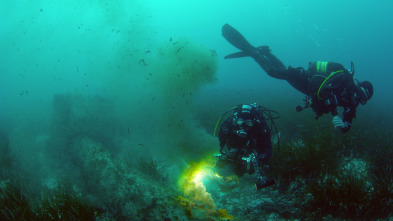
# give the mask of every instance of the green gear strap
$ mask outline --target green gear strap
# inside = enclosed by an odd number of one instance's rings
[[[327,72],[327,68],[328,62],[324,62],[318,61],[316,65],[316,71],[320,73],[325,73]]]
[[[326,78],[322,83],[319,88],[317,92],[317,96],[319,100],[323,100],[322,99],[319,94],[320,94],[320,92],[322,88],[327,81],[328,80],[334,75],[338,73],[342,73],[345,71],[341,70],[340,70],[333,72],[327,77]]]

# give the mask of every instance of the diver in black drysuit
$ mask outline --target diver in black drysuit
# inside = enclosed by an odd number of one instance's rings
[[[351,126],[352,119],[356,117],[356,109],[359,104],[365,104],[373,96],[373,87],[371,83],[367,81],[359,82],[353,79],[353,73],[345,69],[341,64],[332,62],[311,62],[307,71],[303,67],[294,68],[290,67],[286,68],[282,62],[272,54],[268,46],[254,47],[235,29],[226,23],[222,28],[223,37],[234,46],[242,51],[229,55],[224,58],[236,58],[250,56],[257,62],[268,75],[277,79],[285,80],[296,89],[306,95],[306,103],[304,108],[299,106],[297,108],[297,112],[310,106],[316,114],[316,119],[327,113],[332,113],[334,126],[341,128],[342,132],[348,132]],[[337,109],[340,106],[344,108],[343,118],[339,117]]]
[[[219,168],[231,167],[231,172],[235,172],[238,177],[248,172],[250,174],[257,173],[257,180],[256,182],[257,190],[274,184],[274,180],[271,176],[269,178],[265,176],[269,167],[268,163],[271,158],[272,154],[271,129],[268,125],[263,115],[263,108],[259,105],[255,103],[248,105],[238,105],[234,110],[233,115],[224,121],[220,128],[219,135],[221,157],[217,164]]]
[[[241,106],[251,106],[249,105],[239,105],[234,115],[224,121],[220,128],[219,134],[220,148],[220,152],[222,153],[225,146],[230,149],[234,148],[241,152],[247,153],[249,154],[250,152],[255,151],[258,156],[258,160],[262,163],[267,163],[270,159],[272,155],[272,147],[270,129],[263,116],[262,112],[257,112],[253,116],[244,114],[242,115]],[[247,122],[248,120],[252,122],[252,125],[248,127],[236,122]],[[259,104],[257,107],[252,107],[254,110],[260,108]],[[236,154],[241,155],[241,153]]]

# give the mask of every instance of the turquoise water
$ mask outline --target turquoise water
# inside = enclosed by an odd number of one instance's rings
[[[392,78],[391,60],[393,56],[393,43],[392,2],[387,0],[376,1],[291,1],[287,0],[249,1],[198,1],[116,0],[112,1],[90,0],[79,1],[17,0],[0,2],[0,133],[2,155],[0,181],[4,186],[13,181],[36,207],[43,192],[56,190],[60,185],[65,193],[77,195],[93,207],[102,209],[105,217],[130,220],[146,217],[151,220],[178,216],[180,220],[190,218],[177,201],[169,209],[162,205],[183,194],[177,186],[177,179],[190,164],[218,151],[218,139],[212,136],[215,123],[222,113],[240,103],[257,102],[280,113],[279,126],[282,138],[290,143],[295,139],[307,140],[310,133],[307,128],[316,128],[314,137],[331,132],[333,143],[356,151],[350,154],[347,150],[342,155],[344,164],[364,165],[362,160],[373,154],[357,146],[363,143],[382,151],[392,146],[390,135],[393,90],[390,85]],[[343,137],[330,126],[330,115],[316,121],[311,112],[295,113],[295,106],[302,103],[303,96],[286,82],[271,78],[250,58],[224,60],[223,56],[238,51],[221,36],[221,26],[227,23],[235,27],[255,46],[266,45],[288,66],[307,67],[309,61],[321,60],[338,62],[349,68],[352,60],[356,66],[355,78],[372,81],[374,88],[374,97],[364,106],[360,106],[351,132]],[[257,193],[251,187],[252,183],[246,177],[234,193],[221,193],[216,185],[206,186],[216,203],[217,209],[223,208],[240,220],[276,216],[285,219],[284,212],[267,209],[262,199],[277,197],[279,185]],[[241,193],[255,194],[255,199],[249,206]],[[209,211],[194,211],[194,218],[201,218]],[[246,216],[249,208],[257,211],[255,217]],[[291,212],[291,220],[301,217],[300,213]],[[226,199],[244,205],[240,210]],[[156,171],[156,166],[167,172],[168,176],[160,177],[164,173]],[[217,220],[218,214],[209,215]],[[340,213],[337,217],[349,217]],[[387,208],[388,203],[380,206]]]

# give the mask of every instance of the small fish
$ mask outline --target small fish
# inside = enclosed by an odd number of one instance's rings
[[[147,66],[147,65],[144,60],[145,59],[142,59],[138,62],[141,63],[145,66]]]
[[[181,48],[177,49],[176,53],[177,53],[182,49],[185,47],[179,47]]]
[[[25,94],[28,94],[28,90],[25,90],[20,93],[21,96]]]

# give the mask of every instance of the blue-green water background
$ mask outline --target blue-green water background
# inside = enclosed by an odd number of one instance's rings
[[[368,1],[283,1],[249,1],[245,3],[238,1],[145,1],[118,1],[108,3],[97,1],[57,2],[41,1],[3,1],[0,8],[1,12],[1,59],[0,63],[1,79],[1,103],[2,115],[24,111],[33,112],[43,107],[52,94],[79,90],[85,93],[95,93],[103,89],[99,78],[80,79],[80,72],[87,71],[94,73],[95,63],[114,62],[114,55],[124,43],[124,33],[131,24],[133,33],[127,35],[129,43],[144,50],[151,41],[158,42],[181,36],[186,36],[216,51],[219,57],[218,82],[213,88],[230,93],[234,87],[238,89],[247,88],[269,90],[269,96],[277,96],[282,93],[299,94],[284,82],[269,78],[251,59],[223,60],[223,56],[236,50],[221,37],[221,26],[227,22],[238,29],[255,45],[269,45],[273,51],[286,65],[307,67],[308,62],[316,60],[338,61],[348,67],[351,61],[355,62],[357,79],[373,81],[375,89],[375,96],[369,104],[374,105],[380,104],[380,108],[392,108],[389,102],[393,92],[390,88],[390,77],[392,73],[390,66],[393,51],[391,42],[393,26],[391,19],[392,2],[385,0],[376,2]],[[212,94],[215,99],[221,99],[220,93]],[[19,96],[27,90],[30,96]],[[89,89],[84,88],[88,80],[90,85]],[[116,34],[116,30],[123,33]]]
[[[0,125],[10,138],[10,148],[23,167],[31,168],[39,177],[37,161],[41,158],[40,141],[50,135],[53,96],[57,94],[68,94],[104,97],[114,102],[115,115],[135,134],[132,141],[136,148],[146,147],[150,153],[160,152],[174,148],[169,140],[184,136],[200,137],[204,140],[216,140],[211,135],[215,121],[224,111],[237,104],[257,101],[284,114],[301,104],[303,96],[286,82],[271,78],[250,58],[224,60],[223,56],[238,51],[221,36],[221,28],[226,22],[239,30],[254,46],[269,45],[275,55],[286,65],[307,67],[308,62],[319,60],[340,62],[349,69],[352,60],[356,69],[355,77],[361,80],[370,80],[374,86],[374,96],[367,105],[359,107],[357,121],[368,112],[380,113],[388,117],[393,109],[391,84],[392,80],[393,36],[393,2],[388,0],[354,0],[340,1],[336,0],[322,1],[301,0],[297,1],[281,0],[252,1],[219,0],[215,1],[199,0],[182,1],[178,0],[162,1],[155,0],[133,1],[116,0],[112,1],[75,0],[63,1],[35,0],[2,0],[0,6]],[[197,124],[194,120],[205,126],[205,133],[192,129],[193,134],[171,133],[155,129],[155,123],[164,117],[161,110],[148,111],[146,115],[141,114],[150,104],[144,100],[155,100],[156,84],[148,84],[140,59],[148,60],[150,55],[158,52],[161,44],[183,38],[216,51],[218,59],[216,82],[204,84],[191,99],[198,105],[183,110],[194,114],[180,117],[193,118],[189,124]],[[208,146],[200,149],[219,149],[213,141],[209,141]],[[301,113],[296,120],[301,123],[303,117],[313,116]],[[159,157],[172,159],[173,153]],[[206,142],[194,141],[195,146]],[[172,119],[178,123],[179,119]]]

